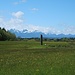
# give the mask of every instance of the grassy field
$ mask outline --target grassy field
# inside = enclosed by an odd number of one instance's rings
[[[30,41],[4,41],[6,42],[0,41],[0,75],[75,75],[75,42],[44,42],[44,45],[41,46],[40,43],[33,40],[28,40]]]

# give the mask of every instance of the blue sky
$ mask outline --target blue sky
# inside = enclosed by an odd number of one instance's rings
[[[10,29],[14,29],[22,31],[23,29],[27,29],[30,33],[31,32],[36,30],[41,31],[45,33],[62,34],[60,33],[67,34],[75,34],[75,0],[0,0],[0,27],[4,27],[8,30]]]

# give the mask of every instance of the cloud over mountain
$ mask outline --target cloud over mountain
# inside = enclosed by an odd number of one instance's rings
[[[71,38],[75,38],[75,35],[70,34],[64,35],[66,34],[58,34],[58,35],[50,33],[51,34],[47,33],[49,34],[42,33],[44,32],[36,31],[30,32],[26,29],[21,31],[13,29],[10,29],[9,31],[16,34],[17,37],[26,38],[40,38],[41,33],[42,34],[44,38],[66,38],[64,37]]]
[[[38,1],[40,0],[4,0],[6,1],[2,0],[1,0],[0,5],[0,27],[3,28],[3,27],[8,30],[13,29],[17,30],[22,31],[26,29],[27,29],[27,32],[30,33],[35,31],[40,32],[47,34],[57,34],[55,35],[62,34],[75,34],[75,9],[74,11],[75,7],[74,9],[75,5],[75,1],[69,0],[66,3],[66,0],[63,1],[59,0],[61,1],[55,0],[56,1],[50,0],[46,0],[48,1],[44,0],[44,1],[42,0]]]
[[[16,11],[18,12],[14,12],[10,13],[13,15],[11,15],[12,17],[8,20],[4,19],[6,18],[0,17],[0,27],[3,27],[7,29],[7,30],[14,29],[21,31],[24,31],[22,30],[26,29],[29,31],[27,32],[32,32],[36,31],[41,32],[47,34],[58,34],[56,35],[61,34],[75,34],[75,27],[73,26],[64,26],[63,30],[60,30],[55,27],[48,26],[50,27],[37,25],[29,24],[25,24],[25,20],[21,17],[24,15],[24,12],[20,11]]]
[[[13,16],[17,18],[20,18],[25,14],[21,11],[17,11],[19,12],[13,12],[12,15]]]

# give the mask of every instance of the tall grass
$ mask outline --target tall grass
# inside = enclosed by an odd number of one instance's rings
[[[75,73],[75,45],[74,47],[75,43],[63,42],[45,42],[43,43],[47,45],[45,45],[41,46],[39,42],[33,41],[29,40],[31,41],[24,42],[26,41],[10,41],[0,42],[0,75],[74,75]]]

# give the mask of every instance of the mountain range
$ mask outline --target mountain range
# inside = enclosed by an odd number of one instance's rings
[[[59,35],[55,34],[49,33],[46,34],[42,32],[40,32],[36,30],[32,32],[30,32],[26,29],[21,31],[13,29],[11,29],[7,31],[11,31],[9,32],[14,33],[17,37],[26,38],[39,38],[41,34],[42,34],[44,38],[65,38],[63,37],[70,38],[75,38],[75,35],[70,34],[64,35],[66,34],[57,34]]]

